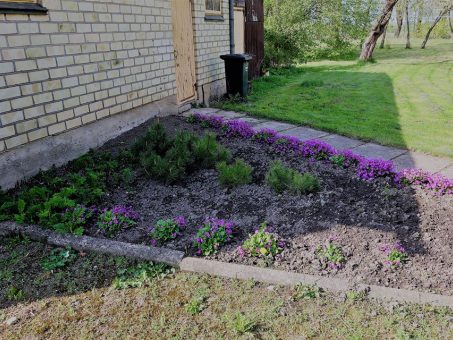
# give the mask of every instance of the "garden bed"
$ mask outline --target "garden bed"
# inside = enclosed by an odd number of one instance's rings
[[[196,168],[181,179],[170,184],[152,179],[139,164],[129,164],[128,157],[120,152],[131,147],[139,136],[144,135],[153,120],[109,142],[93,154],[103,156],[96,161],[109,163],[112,158],[120,160],[106,170],[105,186],[85,222],[84,233],[92,236],[113,238],[122,241],[151,245],[152,241],[149,231],[158,220],[184,217],[184,223],[172,239],[158,244],[173,249],[182,250],[191,255],[196,255],[197,232],[207,217],[232,221],[232,235],[229,241],[207,257],[223,261],[273,267],[280,269],[304,273],[348,278],[365,283],[448,294],[453,295],[453,259],[450,254],[453,244],[453,195],[437,195],[428,190],[412,186],[396,187],[392,177],[384,176],[367,181],[357,176],[357,168],[345,167],[330,161],[297,156],[290,152],[281,153],[278,147],[247,138],[240,138],[219,134],[218,141],[231,152],[231,159],[241,158],[253,168],[251,183],[232,188],[226,188],[220,184],[217,169]],[[265,181],[267,172],[275,160],[281,160],[284,165],[302,173],[309,172],[319,179],[320,189],[307,194],[276,193]],[[278,255],[251,257],[239,247],[263,222],[267,222],[269,230],[278,237]],[[132,208],[135,224],[113,233],[107,233],[95,222],[103,210],[121,205],[120,211]],[[72,162],[66,166],[38,176],[7,194],[11,197],[32,186],[49,185],[50,179],[63,177],[70,171],[84,172],[84,165]],[[174,136],[178,130],[189,131],[201,136],[210,129],[177,117],[159,118],[168,136]],[[408,262],[398,264],[397,259],[389,263],[388,251],[399,249],[407,255]],[[341,253],[338,263],[331,260]],[[404,249],[394,248],[399,243]],[[328,253],[334,256],[322,257]]]

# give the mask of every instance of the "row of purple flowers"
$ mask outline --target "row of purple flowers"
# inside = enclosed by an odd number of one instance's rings
[[[219,131],[223,136],[248,139],[252,139],[265,144],[273,146],[277,152],[284,154],[289,153],[311,159],[322,161],[330,161],[335,163],[344,167],[355,167],[357,176],[363,180],[370,181],[380,177],[388,177],[398,186],[414,185],[434,191],[437,195],[453,194],[453,179],[449,179],[439,174],[434,174],[418,169],[404,169],[398,171],[392,161],[377,159],[369,159],[354,153],[350,150],[345,150],[339,151],[327,143],[317,140],[302,141],[295,137],[282,135],[275,130],[265,129],[255,131],[249,123],[239,120],[225,120],[222,116],[206,115],[195,113],[189,117],[189,122],[199,123],[203,126],[213,128]]]

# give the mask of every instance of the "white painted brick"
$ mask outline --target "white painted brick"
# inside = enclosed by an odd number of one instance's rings
[[[37,64],[35,60],[26,60],[22,61],[18,61],[15,63],[16,67],[16,71],[24,71],[33,70],[37,68]],[[26,78],[28,79],[28,75]]]
[[[20,134],[24,133],[37,128],[37,120],[35,119],[26,121],[16,124],[16,132]]]
[[[9,126],[5,127],[0,127],[0,139],[3,139],[14,135],[15,134],[15,130],[14,126]]]
[[[13,36],[8,36],[7,39],[9,47],[13,47],[26,46],[30,45],[30,36],[28,35],[11,35]]]
[[[35,83],[31,84],[21,85],[21,94],[24,96],[39,93],[42,91],[42,87],[41,83]]]
[[[27,58],[37,58],[46,56],[46,51],[44,47],[29,47],[31,48],[26,48],[25,53]]]
[[[35,130],[28,133],[28,137],[29,141],[32,141],[43,138],[47,136],[48,136],[47,128],[40,128],[42,129]]]
[[[24,112],[25,119],[29,119],[34,118],[41,116],[45,114],[43,106],[33,106],[33,107],[25,109]]]
[[[7,112],[11,110],[11,106],[10,101],[4,101],[0,102],[0,113],[2,113]]]
[[[17,97],[21,95],[20,88],[21,87],[10,87],[6,88],[0,89],[0,97],[3,101],[4,100],[11,98]]]
[[[38,71],[29,73],[30,80],[31,82],[47,80],[49,78],[49,74],[47,70],[42,70],[44,71]]]
[[[59,122],[64,121],[70,119],[74,117],[74,112],[71,108],[71,110],[67,110],[59,113],[57,115],[57,119]]]
[[[19,109],[33,105],[33,100],[31,96],[27,96],[29,97],[22,97],[15,99],[11,101],[11,105],[13,109]]]
[[[25,144],[28,142],[28,139],[26,134],[22,134],[24,135],[19,135],[6,140],[5,143],[6,143],[6,147],[9,149]]]
[[[66,129],[65,124],[64,122],[56,124],[55,124],[48,127],[48,131],[49,135],[54,135],[62,132]]]
[[[78,127],[82,125],[82,121],[80,117],[67,121],[66,122],[66,128],[68,129],[72,129]]]
[[[22,48],[18,49],[4,49],[1,51],[4,60],[12,60],[25,59],[25,50]]]
[[[1,115],[0,118],[2,125],[7,125],[15,123],[24,119],[24,116],[22,111],[15,111],[7,113]]]
[[[53,115],[47,115],[42,117],[38,119],[38,123],[39,127],[40,127],[49,126],[47,125],[53,124],[57,122],[57,118],[55,114],[51,114]]]

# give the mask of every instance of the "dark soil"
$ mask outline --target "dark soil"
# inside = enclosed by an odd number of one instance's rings
[[[453,294],[453,258],[451,254],[453,243],[453,196],[435,196],[431,193],[413,188],[396,189],[385,179],[372,182],[365,182],[357,178],[353,169],[344,169],[328,163],[274,153],[272,148],[253,141],[220,137],[220,142],[230,150],[234,158],[241,158],[254,167],[253,183],[230,190],[223,188],[218,181],[216,170],[210,169],[197,171],[175,185],[167,185],[148,178],[141,170],[136,170],[134,182],[128,187],[114,188],[104,199],[101,208],[119,204],[129,205],[142,215],[138,226],[120,232],[115,238],[124,241],[149,244],[150,240],[146,230],[158,220],[183,215],[187,221],[187,226],[182,236],[164,245],[169,248],[183,250],[190,254],[195,254],[192,245],[197,229],[206,217],[215,217],[233,220],[237,226],[237,233],[234,242],[223,247],[213,258],[223,261],[274,267],[280,269],[306,273],[350,278],[358,282],[434,292]],[[277,195],[264,182],[265,175],[271,163],[277,159],[302,172],[310,171],[321,179],[321,191],[304,196]],[[252,231],[266,220],[278,234],[287,241],[287,248],[271,262],[255,258],[241,257],[236,254],[236,249]],[[335,272],[323,270],[312,249],[325,242],[331,236],[335,236],[348,257],[345,267]],[[395,269],[384,264],[386,257],[379,247],[384,244],[392,244],[398,241],[408,250],[410,261],[403,266]],[[105,151],[116,152],[120,149],[129,146],[153,121],[143,125],[111,141],[101,148]],[[159,119],[170,135],[179,130],[190,130],[201,135],[206,129],[186,123],[183,118],[169,117]],[[101,236],[95,226],[88,228],[88,234]]]

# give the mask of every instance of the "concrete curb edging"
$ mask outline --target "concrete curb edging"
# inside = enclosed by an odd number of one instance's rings
[[[56,246],[65,247],[69,246],[74,249],[81,251],[88,251],[132,258],[149,261],[163,263],[178,268],[180,263],[184,256],[184,252],[172,250],[165,248],[160,248],[115,241],[107,239],[103,239],[86,236],[77,236],[66,234],[62,234],[31,225],[21,226],[13,222],[0,223],[0,236],[21,235],[29,238],[32,240],[50,244]]]
[[[367,292],[367,296],[372,298],[403,303],[428,304],[453,308],[453,296],[436,294],[364,284],[354,284],[350,281],[345,279],[290,272],[279,270],[217,261],[191,257],[186,257],[184,252],[164,248],[140,245],[86,236],[77,236],[58,233],[31,225],[19,225],[14,222],[1,222],[0,227],[0,237],[18,235],[30,238],[31,240],[62,247],[69,247],[81,251],[89,251],[120,256],[166,264],[186,272],[203,273],[215,276],[244,280],[251,279],[264,283],[289,286],[293,286],[297,284],[314,285],[326,290],[334,292],[346,292],[351,290]]]
[[[335,292],[346,292],[353,289],[357,291],[366,291],[368,297],[377,299],[404,303],[427,304],[453,308],[453,296],[449,296],[422,292],[371,285],[361,284],[354,285],[349,280],[345,279],[318,276],[284,271],[216,261],[190,257],[185,257],[181,262],[179,268],[183,271],[208,274],[227,278],[242,279],[251,279],[261,282],[272,284],[291,286],[298,284],[315,285],[323,289]]]

